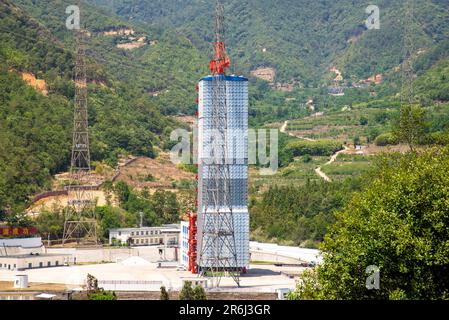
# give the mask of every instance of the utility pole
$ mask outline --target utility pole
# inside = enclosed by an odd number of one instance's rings
[[[75,70],[75,96],[74,107],[73,140],[71,158],[71,164],[69,176],[70,181],[67,187],[68,195],[68,205],[66,209],[63,238],[62,244],[64,245],[67,241],[74,240],[79,242],[98,244],[96,225],[95,205],[91,175],[90,150],[88,124],[87,89],[87,82],[85,56],[85,43],[86,31],[81,26],[79,30],[74,30],[76,39]],[[81,13],[81,1],[78,1],[78,5]]]
[[[139,212],[140,220],[139,227],[142,228],[143,226],[143,212],[141,212],[143,211]]]
[[[413,56],[415,49],[415,45],[413,37],[414,11],[414,0],[408,0],[404,2],[404,9],[405,13],[403,19],[403,30],[404,34],[403,41],[403,63],[401,69],[402,73],[401,94],[401,107],[405,104],[409,105],[413,104],[414,98],[414,91],[413,82],[414,78],[413,61]]]
[[[405,139],[409,146],[410,151],[414,152],[414,146],[415,140],[419,138],[419,132],[416,130],[413,118],[413,104],[416,103],[414,95],[414,75],[413,60],[416,47],[414,42],[415,40],[413,36],[414,34],[414,0],[409,0],[404,2],[405,10],[403,25],[404,30],[403,47],[403,63],[401,69],[401,91],[400,95],[401,101],[401,119],[407,119],[406,129],[404,129]]]

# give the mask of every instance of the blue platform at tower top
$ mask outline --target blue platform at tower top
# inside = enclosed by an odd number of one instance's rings
[[[207,76],[202,78],[200,81],[212,81],[217,78],[221,80],[232,81],[248,81],[248,79],[242,76],[238,76],[232,75],[229,76],[225,75],[219,75],[215,76],[209,75]]]

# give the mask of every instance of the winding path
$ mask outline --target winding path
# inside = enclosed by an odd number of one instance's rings
[[[288,120],[287,122],[286,120],[282,126],[281,125],[280,132],[285,133],[286,133],[291,136],[294,137],[308,141],[314,141],[316,140],[300,136],[297,136],[289,132],[287,133]],[[323,166],[329,165],[336,161],[337,158],[340,153],[345,153],[349,150],[351,149],[345,145],[344,144],[344,149],[337,152],[332,155],[329,161],[324,164]],[[316,174],[326,181],[328,182],[332,182],[332,180],[321,170],[321,166],[320,166],[315,169]]]
[[[316,141],[313,139],[301,136],[298,136],[290,132],[287,132],[288,121],[289,120],[285,121],[283,125],[281,126],[280,131],[282,133],[288,134],[290,136],[304,140],[309,141]]]
[[[346,153],[349,149],[350,148],[345,145],[343,145],[344,149],[337,152],[332,155],[329,161],[324,164],[323,166],[332,164],[332,163],[336,161],[337,158],[340,153]],[[326,181],[329,182],[333,181],[321,170],[321,166],[315,169],[315,172]]]

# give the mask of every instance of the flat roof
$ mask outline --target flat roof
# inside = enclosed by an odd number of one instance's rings
[[[34,297],[38,298],[47,299],[51,299],[57,296],[53,294],[42,293],[42,294],[37,295]]]
[[[32,254],[34,255],[29,254],[11,255],[4,256],[6,255],[0,256],[0,260],[2,258],[19,258],[17,259],[24,258],[29,258],[54,257],[67,256],[71,256],[71,254],[64,254],[60,253],[62,254]]]
[[[273,254],[282,254],[294,258],[298,258],[305,261],[312,262],[310,261],[320,262],[322,258],[319,250],[315,249],[303,248],[291,246],[283,246],[275,244],[269,243],[263,243],[252,241],[250,241],[250,250],[256,250],[265,252]]]
[[[168,228],[166,229],[161,230],[162,233],[173,232],[178,233],[182,231],[180,229]]]
[[[246,78],[242,76],[230,75],[231,76],[226,75],[222,75],[216,76],[209,75],[207,76],[202,78],[200,81],[211,81],[215,78],[219,78],[223,79],[223,78],[227,81],[248,81],[248,78]]]
[[[144,231],[149,230],[147,231],[154,230],[176,230],[176,232],[178,232],[180,228],[180,224],[172,224],[170,225],[166,225],[155,227],[146,227],[126,228],[117,228],[108,230],[111,232],[114,231]]]

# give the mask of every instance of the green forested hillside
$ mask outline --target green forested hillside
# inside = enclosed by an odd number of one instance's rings
[[[287,186],[283,187],[273,186],[259,198],[255,197],[251,199],[251,228],[253,232],[253,238],[258,241],[271,241],[307,247],[314,247],[323,240],[327,227],[335,221],[334,211],[341,209],[348,200],[351,193],[360,189],[360,180],[347,181],[330,184],[323,181],[317,182],[308,182],[302,186]]]
[[[298,1],[284,0],[279,1],[265,0],[224,0],[226,13],[228,46],[232,56],[237,61],[236,70],[247,74],[249,70],[262,66],[275,67],[279,72],[279,79],[285,81],[295,77],[305,84],[316,83],[327,73],[330,66],[335,65],[341,70],[346,78],[365,78],[376,73],[382,73],[397,66],[403,58],[402,41],[405,23],[412,23],[415,50],[430,48],[449,35],[449,13],[447,9],[447,1],[435,1],[414,0],[414,22],[404,21],[404,7],[407,2],[400,0],[357,1],[351,0]],[[149,24],[173,28],[184,34],[199,48],[207,51],[212,38],[214,2],[195,0],[178,1],[120,0],[111,2],[104,0],[88,0],[132,21],[141,21]],[[366,15],[365,8],[373,3],[380,8],[380,20],[381,26],[379,30],[367,30],[365,26]]]
[[[395,124],[393,115],[399,114],[400,72],[396,69],[403,59],[402,41],[403,33],[402,1],[376,1],[381,10],[381,30],[367,30],[364,26],[366,1],[349,1],[225,0],[228,46],[233,61],[231,71],[247,75],[255,68],[265,66],[276,68],[279,82],[299,80],[303,86],[287,93],[272,89],[266,81],[250,79],[250,126],[257,127],[282,120],[290,120],[290,127],[300,129],[302,118],[316,112],[325,112],[318,125],[345,126],[350,140],[372,141],[381,134],[390,131]],[[169,132],[180,125],[164,115],[195,113],[195,85],[200,77],[208,73],[208,57],[212,48],[213,2],[194,0],[177,1],[121,0],[90,0],[83,3],[82,20],[90,35],[87,40],[89,95],[89,113],[93,159],[115,164],[119,153],[155,157],[158,147],[166,146]],[[19,212],[32,194],[50,188],[51,175],[67,168],[70,148],[74,88],[73,83],[73,34],[65,28],[66,6],[74,3],[68,0],[0,0],[0,207],[2,212],[12,209]],[[341,207],[346,198],[339,191],[340,186],[349,193],[357,187],[349,183],[334,186],[316,185],[290,188],[273,188],[254,200],[252,207],[253,230],[260,239],[275,238],[297,244],[321,240],[328,224],[333,221],[333,210]],[[444,131],[448,129],[448,104],[434,105],[448,101],[449,44],[447,0],[415,1],[417,19],[413,20],[415,93],[426,108],[430,124],[428,131],[434,141],[444,141]],[[328,95],[331,66],[337,66],[343,73],[344,78],[358,81],[376,73],[383,73],[386,79],[382,85],[347,89],[343,98]],[[280,135],[280,166],[286,166],[298,156],[311,159],[320,144],[291,142],[296,138]],[[39,93],[21,80],[21,72],[30,72],[47,82],[48,96]],[[144,45],[129,51],[119,47],[145,36]],[[134,35],[107,35],[103,32],[133,28]],[[288,211],[288,224],[282,225],[273,222],[269,215],[280,217]],[[327,142],[324,151],[341,149],[341,142]],[[288,201],[310,207],[300,211],[290,206]],[[289,195],[304,193],[312,189],[310,198]],[[304,103],[313,99],[314,109],[307,110]],[[323,192],[330,202],[320,203]],[[306,225],[308,230],[299,229],[298,223]]]
[[[74,87],[72,79],[73,59],[72,51],[65,44],[54,37],[52,32],[44,27],[40,22],[32,18],[24,11],[7,0],[0,0],[0,7],[0,136],[0,207],[2,212],[6,209],[20,209],[34,193],[50,188],[51,175],[67,168],[70,153]],[[119,82],[104,66],[89,58],[89,118],[91,129],[91,143],[93,147],[93,160],[104,160],[114,164],[119,154],[127,153],[153,157],[156,153],[154,146],[164,146],[171,128],[179,126],[161,114],[156,104],[151,102],[142,91],[125,82]],[[21,72],[31,72],[39,79],[45,80],[49,92],[47,96],[37,91],[21,80]]]
[[[416,80],[415,85],[415,90],[423,97],[432,100],[445,101],[449,101],[449,57],[441,60],[436,63],[424,74]]]
[[[181,113],[194,113],[195,99],[195,86],[199,78],[207,74],[208,60],[207,55],[201,53],[182,33],[144,25],[134,21],[128,22],[112,14],[92,6],[82,1],[81,14],[82,23],[91,34],[87,42],[87,55],[93,61],[104,66],[108,71],[108,78],[132,84],[134,89],[138,90],[164,113],[176,114]],[[19,0],[14,2],[28,12],[36,19],[43,24],[62,42],[69,48],[73,47],[73,35],[66,29],[65,22],[67,17],[65,10],[67,6],[73,4],[70,0],[43,0],[38,2],[30,0]],[[117,44],[132,42],[132,38],[145,37],[145,45],[139,48],[128,50],[117,48]],[[117,30],[121,28],[133,29],[135,33],[131,36],[115,35],[104,35],[105,31]]]
[[[29,196],[49,186],[51,175],[65,168],[68,159],[70,143],[69,138],[71,133],[67,130],[71,125],[71,105],[65,97],[56,94],[46,98],[24,83],[18,75],[7,71],[3,66],[0,70],[0,207],[3,211],[6,208],[16,209],[15,207],[26,202]]]

